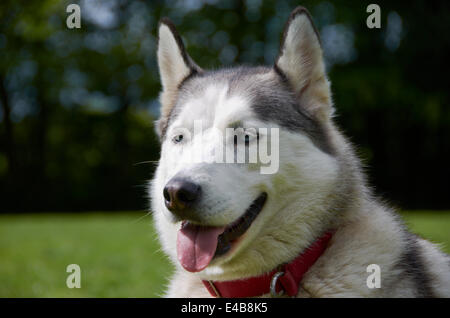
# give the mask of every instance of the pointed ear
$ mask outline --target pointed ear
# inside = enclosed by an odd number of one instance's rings
[[[333,110],[331,99],[331,94],[328,81],[326,77],[322,51],[318,33],[313,24],[312,19],[308,11],[302,7],[297,7],[291,14],[286,24],[281,44],[279,55],[275,64],[275,70],[282,73],[287,79],[290,85],[294,91],[299,101],[299,105],[305,109],[308,113],[320,120],[326,120],[331,117]]]
[[[160,96],[161,108],[161,118],[159,122],[160,130],[164,129],[164,125],[168,118],[175,102],[179,86],[185,79],[195,73],[202,72],[201,68],[196,65],[187,53],[181,38],[177,32],[175,27],[171,21],[167,18],[161,18],[158,29],[158,43],[157,56],[161,82],[162,86],[162,91]],[[164,132],[160,131],[160,135]]]

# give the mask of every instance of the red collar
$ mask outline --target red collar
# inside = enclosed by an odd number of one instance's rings
[[[295,259],[291,262],[280,266],[269,273],[264,274],[260,276],[252,277],[240,280],[228,281],[202,281],[209,292],[213,297],[237,298],[252,297],[257,297],[269,293],[273,294],[275,293],[280,294],[283,292],[292,297],[297,295],[300,282],[303,276],[322,254],[325,250],[334,232],[327,232],[305,250]]]

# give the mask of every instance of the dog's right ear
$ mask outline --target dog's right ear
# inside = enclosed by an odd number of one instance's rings
[[[288,81],[299,101],[299,104],[311,115],[321,120],[328,120],[333,112],[329,83],[326,76],[322,50],[318,33],[313,24],[312,19],[308,11],[302,7],[297,7],[291,14],[286,24],[279,55],[275,64],[275,70],[281,73]]]
[[[202,72],[201,68],[196,65],[187,53],[181,38],[172,22],[167,18],[162,18],[159,23],[158,32],[158,43],[157,56],[161,82],[162,86],[162,91],[160,96],[161,108],[161,117],[156,128],[160,136],[164,133],[170,113],[175,103],[179,86],[185,79],[195,73]]]

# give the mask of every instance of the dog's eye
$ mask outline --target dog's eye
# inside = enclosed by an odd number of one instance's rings
[[[184,136],[180,134],[178,135],[177,135],[172,139],[174,143],[179,143],[183,140]]]
[[[245,132],[245,144],[247,145],[253,140],[259,141],[259,132],[254,129],[247,129]]]
[[[243,137],[234,136],[234,145],[237,146],[239,137],[240,138],[243,138],[244,144],[245,146],[249,146],[250,142],[254,139],[256,139],[256,141],[259,141],[259,133],[252,130],[246,130],[243,135],[240,135]]]

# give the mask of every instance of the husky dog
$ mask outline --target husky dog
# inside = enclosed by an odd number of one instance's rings
[[[157,123],[157,129],[162,143],[161,156],[150,191],[155,222],[163,249],[175,264],[176,269],[168,287],[166,297],[211,297],[203,282],[232,282],[260,276],[294,260],[330,229],[333,234],[320,255],[308,268],[295,288],[297,297],[450,297],[450,258],[431,243],[410,233],[394,211],[374,197],[368,186],[359,161],[349,143],[333,122],[334,111],[329,84],[325,71],[320,40],[307,10],[299,7],[292,12],[286,24],[278,57],[272,67],[240,67],[209,71],[201,69],[190,57],[172,23],[167,18],[160,21],[158,32],[159,38],[157,55],[162,85],[161,100],[161,116]],[[186,159],[188,153],[199,152],[207,156],[215,146],[234,147],[241,135],[237,134],[232,138],[215,138],[211,131],[224,131],[229,127],[248,129],[267,128],[263,133],[245,134],[245,145],[269,140],[273,127],[278,129],[279,166],[276,173],[264,174],[258,169],[262,163],[221,163],[206,161],[192,162]],[[369,286],[370,264],[376,264],[379,270],[379,286]],[[201,121],[202,134],[194,134],[194,121]],[[263,298],[282,293],[265,292]],[[196,148],[200,140],[202,144],[202,150]]]

